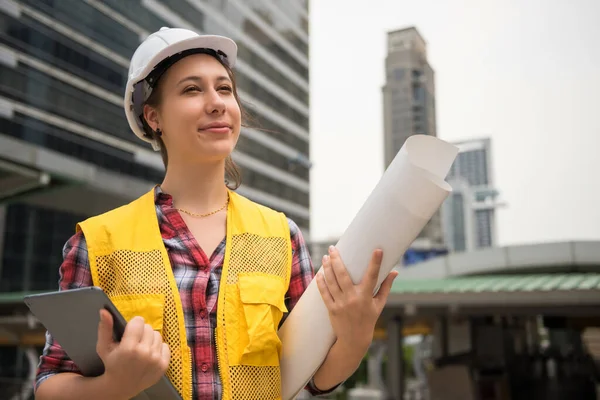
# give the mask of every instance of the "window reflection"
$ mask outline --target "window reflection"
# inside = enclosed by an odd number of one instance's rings
[[[299,37],[303,36],[307,37],[306,33],[301,31],[299,24],[294,24],[286,15],[282,13],[270,2],[265,2],[261,0],[247,0],[246,4],[251,7],[256,15],[265,23],[275,30],[288,42],[308,58],[309,51],[307,43]],[[282,15],[286,18],[280,18],[279,15]]]
[[[106,15],[100,12],[83,1],[25,0],[21,0],[21,2],[39,10],[74,30],[112,50],[116,53],[128,58],[139,45],[139,39],[138,35],[123,25],[118,23]]]
[[[17,41],[11,41],[14,46],[27,53],[94,83],[121,96],[126,80],[126,69],[109,60],[95,54],[90,50],[48,28],[34,20],[24,16],[20,22],[2,14],[0,18],[4,19],[8,35]],[[240,89],[249,93],[265,104],[275,109],[282,115],[305,129],[309,129],[308,117],[298,111],[256,83],[241,72],[236,71]],[[303,92],[299,100],[308,103],[308,95]],[[108,47],[114,50],[115,45],[112,44]]]
[[[270,120],[259,115],[250,107],[246,107],[246,111],[251,115],[251,121],[249,121],[248,126],[249,127],[263,132],[274,139],[286,144],[307,156],[309,153],[309,143],[297,136],[289,132]]]
[[[62,249],[66,241],[74,232],[73,226],[86,217],[23,204],[12,204],[7,207],[6,212],[5,236],[1,262],[3,266],[0,273],[0,292],[32,290],[36,291],[56,289],[58,280],[58,267],[62,261]],[[35,251],[27,251],[28,248],[35,248]],[[26,271],[29,279],[25,281]]]
[[[124,68],[84,47],[68,38],[61,35],[23,14],[20,19],[16,20],[4,14],[0,14],[0,30],[2,43],[35,57],[58,68],[74,74],[110,91],[120,93],[125,86],[126,80],[126,72]],[[55,37],[60,37],[60,41],[53,39]]]
[[[124,117],[122,108],[76,88],[27,66],[22,65],[15,69],[0,66],[0,85],[2,85],[4,95],[18,101],[84,125],[97,128],[102,131],[134,143],[139,143],[136,137],[131,134],[129,127]]]
[[[236,149],[245,154],[266,162],[275,167],[291,173],[301,179],[308,181],[309,177],[309,171],[307,167],[300,165],[293,160],[266,147],[248,138],[243,131],[237,142]]]

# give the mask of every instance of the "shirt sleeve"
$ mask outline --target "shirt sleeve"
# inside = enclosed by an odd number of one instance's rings
[[[292,248],[292,264],[290,281],[285,301],[288,312],[284,316],[279,326],[281,326],[289,314],[300,299],[302,295],[314,277],[314,270],[309,250],[304,238],[300,230],[294,221],[288,218]],[[326,391],[322,391],[315,386],[314,379],[311,379],[305,388],[312,396],[328,395],[338,388],[338,385]]]
[[[89,263],[87,246],[83,232],[78,232],[67,241],[63,249],[63,262],[60,267],[59,272],[59,291],[92,286],[92,280]],[[55,341],[50,333],[46,331],[46,343],[39,361],[35,385],[36,390],[41,383],[50,377],[58,373],[64,372],[81,373],[79,369],[69,357],[60,345]]]
[[[288,218],[288,223],[290,228],[290,232],[292,252],[292,261],[290,281],[285,301],[288,312],[284,316],[281,322],[282,325],[284,321],[300,299],[302,295],[314,277],[314,271],[310,254],[306,243],[300,230],[293,220]]]

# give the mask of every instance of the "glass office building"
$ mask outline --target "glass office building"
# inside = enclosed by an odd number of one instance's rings
[[[1,0],[0,5],[0,294],[10,293],[56,289],[62,248],[78,221],[131,201],[162,180],[164,170],[160,157],[130,131],[123,111],[122,100],[129,60],[135,49],[148,34],[164,26],[188,28],[198,32],[228,36],[236,40],[239,49],[236,73],[240,98],[253,118],[243,131],[233,157],[243,171],[243,184],[238,193],[289,215],[309,238],[309,44],[308,1],[254,0],[203,0]],[[9,308],[7,299],[2,312],[14,314],[19,305]],[[0,370],[0,377],[18,373]]]
[[[497,236],[496,211],[505,204],[500,198],[500,193],[495,186],[493,171],[493,163],[491,141],[488,137],[453,143],[460,149],[458,155],[449,172],[447,179],[454,190],[443,204],[443,210],[446,242],[450,250],[454,252],[472,251],[497,245]]]

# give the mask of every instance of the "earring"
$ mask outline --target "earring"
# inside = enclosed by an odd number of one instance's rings
[[[157,128],[155,132],[155,134],[159,137],[161,137],[162,136],[162,132],[160,128]]]

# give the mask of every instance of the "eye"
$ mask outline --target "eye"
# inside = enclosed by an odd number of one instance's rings
[[[228,93],[231,93],[233,90],[231,86],[227,85],[223,85],[218,88],[219,91],[224,91]]]
[[[201,90],[197,87],[199,86],[189,86],[184,89],[184,93],[187,93],[196,91],[200,91]]]

